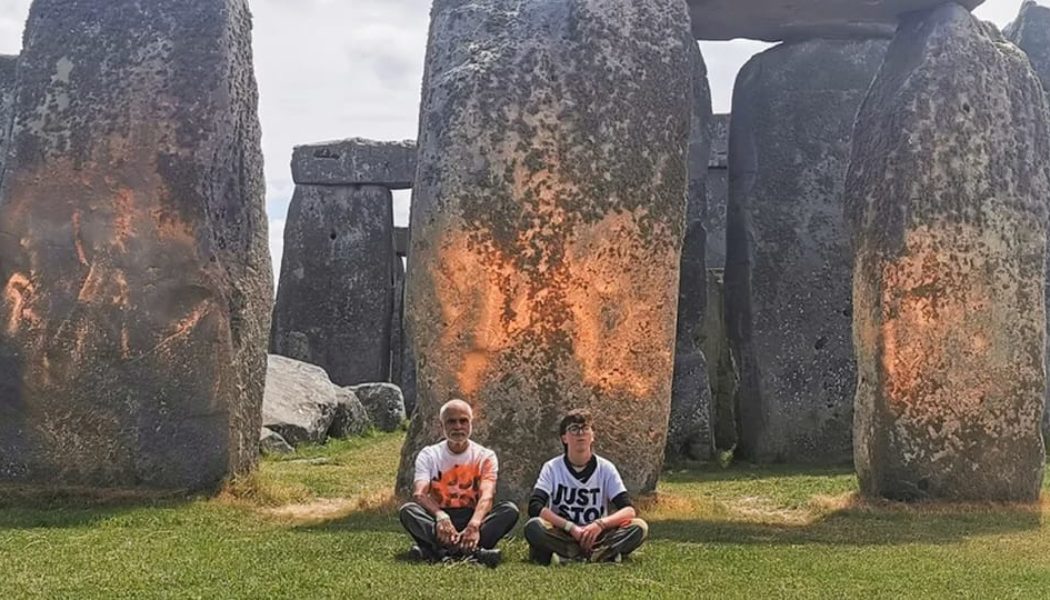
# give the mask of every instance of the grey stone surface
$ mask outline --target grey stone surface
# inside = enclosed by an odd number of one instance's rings
[[[261,453],[266,454],[277,455],[290,454],[294,452],[294,448],[279,434],[265,427],[262,427],[259,443]]]
[[[1006,37],[1025,52],[1029,59],[1042,84],[1044,91],[1050,92],[1050,9],[1027,0],[1023,5],[1017,18],[1006,30]],[[1050,410],[1043,409],[1043,428],[1044,444],[1050,446]],[[1047,372],[1050,373],[1050,335],[1047,335]],[[1047,306],[1050,307],[1050,270],[1048,273],[1046,294]],[[1048,398],[1050,398],[1050,389],[1048,389]],[[1047,268],[1050,269],[1050,261]]]
[[[297,185],[288,212],[284,233],[284,251],[272,325],[271,352],[322,366],[337,385],[345,386],[363,382],[388,380],[390,359],[390,332],[393,298],[392,198],[389,190],[379,186],[327,186]]]
[[[388,383],[367,383],[353,386],[352,390],[359,398],[374,426],[381,431],[390,432],[397,430],[406,418],[404,399],[398,386]]]
[[[293,181],[298,184],[327,185],[378,185],[393,189],[406,189],[412,187],[416,168],[416,146],[414,141],[382,142],[358,138],[297,146],[293,149],[292,168]]]
[[[413,198],[406,316],[418,366],[418,405],[402,455],[400,489],[407,490],[417,450],[438,440],[437,410],[451,397],[462,397],[476,407],[475,439],[514,460],[501,462],[499,494],[518,499],[528,496],[541,463],[562,451],[555,426],[564,412],[575,407],[591,407],[597,416],[598,452],[617,463],[629,491],[652,490],[661,470],[670,402],[677,284],[687,185],[686,158],[690,122],[689,33],[685,4],[671,0],[599,1],[436,0],[433,7],[421,106],[418,179]]]
[[[0,55],[0,181],[2,181],[9,136],[14,112],[15,88],[16,78],[17,56]]]
[[[409,248],[409,227],[394,227],[394,252],[399,257],[407,257]]]
[[[724,284],[722,269],[709,269],[707,273],[707,308],[705,312],[701,346],[707,361],[708,379],[711,389],[714,422],[713,429],[716,447],[720,450],[729,450],[735,448],[738,442],[736,426],[736,397],[739,380],[731,354],[724,314]]]
[[[822,463],[848,462],[852,455],[851,431],[853,398],[856,375],[851,340],[851,281],[850,236],[844,220],[844,179],[849,158],[851,133],[856,113],[885,53],[887,41],[814,40],[777,46],[754,57],[740,72],[735,88],[730,141],[730,190],[727,225],[727,257],[725,271],[726,317],[740,375],[739,406],[740,454],[753,460]]]
[[[410,323],[408,319],[403,317],[402,323],[403,331],[402,345],[400,357],[401,366],[398,383],[404,398],[406,413],[410,418],[414,418],[417,405],[417,369]],[[407,300],[407,293],[403,298]],[[395,354],[394,361],[398,358]]]
[[[405,340],[404,329],[404,296],[405,270],[402,258],[395,255],[392,268],[393,278],[393,308],[391,313],[390,342],[390,381],[396,385],[401,385],[403,366],[403,356]]]
[[[893,33],[900,14],[932,8],[942,4],[944,0],[687,0],[692,18],[693,32],[697,39],[718,40],[746,38],[770,41],[797,41],[816,38],[859,38],[877,36],[890,37]],[[971,9],[982,4],[984,0],[956,0]]]
[[[110,0],[103,2],[37,0],[31,5],[19,67],[15,118],[0,199],[0,481],[82,486],[169,489],[214,489],[229,475],[248,471],[258,459],[260,421],[272,288],[255,83],[252,65],[249,10],[244,0]]]
[[[717,114],[713,116],[711,128],[711,155],[709,161],[705,188],[706,198],[702,219],[706,234],[705,257],[707,267],[721,269],[725,267],[726,239],[726,211],[728,200],[728,146],[730,119],[730,114]]]
[[[276,355],[269,355],[263,409],[263,426],[279,434],[289,445],[296,446],[306,443],[322,444],[326,441],[329,430],[337,414],[339,405],[346,399],[341,396],[341,389],[333,384],[323,369],[314,365]]]
[[[358,396],[349,388],[339,388],[336,393],[336,400],[334,416],[328,430],[328,437],[335,438],[345,438],[364,434],[372,425],[371,418]]]
[[[1044,400],[1046,209],[1050,195],[1048,107],[1040,82],[1023,55],[989,24],[981,23],[959,7],[949,5],[904,22],[858,116],[847,186],[850,222],[857,244],[854,273],[854,335],[859,372],[855,424],[855,461],[862,494],[900,499],[1035,501],[1039,498],[1045,460],[1039,421]]]
[[[704,60],[698,45],[694,43],[690,49],[690,62],[693,93],[693,104],[688,156],[689,182],[686,213],[686,228],[681,255],[679,274],[679,294],[671,407],[665,451],[666,460],[709,460],[714,452],[711,394],[707,374],[707,366],[701,343],[707,293],[705,255],[705,231],[702,221],[706,203],[706,178],[711,151],[711,97]]]

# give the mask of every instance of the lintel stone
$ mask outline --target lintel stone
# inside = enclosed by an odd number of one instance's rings
[[[411,140],[384,142],[356,138],[295,146],[291,165],[293,181],[298,184],[327,185],[378,185],[393,189],[411,189],[415,177],[416,161],[416,143]]]
[[[792,2],[781,0],[688,0],[693,32],[698,40],[730,40],[736,38],[746,38],[773,42],[814,38],[838,38],[889,37],[895,32],[898,16],[906,13],[933,8],[945,4],[945,0],[800,0]],[[971,11],[985,0],[955,0]]]

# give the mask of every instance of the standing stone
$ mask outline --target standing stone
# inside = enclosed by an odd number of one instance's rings
[[[854,281],[854,335],[859,370],[855,424],[855,462],[863,494],[898,499],[1033,501],[1038,498],[1045,462],[1039,424],[1044,400],[1046,203],[1050,195],[1048,106],[1039,81],[1024,58],[998,31],[951,4],[904,20],[858,117],[847,187],[856,246]]]
[[[726,308],[730,339],[740,373],[739,408],[741,455],[760,462],[840,463],[850,461],[852,412],[856,373],[851,343],[850,240],[844,217],[844,185],[854,118],[883,57],[887,42],[813,40],[777,46],[754,57],[741,71],[735,87],[730,142],[730,192],[727,223]]]
[[[543,462],[563,451],[557,435],[557,421],[570,408],[589,407],[596,413],[597,451],[617,463],[629,491],[653,489],[662,464],[670,404],[677,284],[687,185],[686,154],[690,123],[689,33],[685,4],[671,0],[435,0],[433,9],[420,121],[419,167],[413,201],[406,315],[418,365],[418,406],[402,455],[399,489],[407,490],[417,450],[439,439],[437,411],[449,398],[462,397],[475,407],[475,439],[511,459],[500,464],[500,495],[519,498],[527,495]]]
[[[405,276],[405,270],[402,258],[395,255],[393,259],[392,269],[393,281],[391,322],[390,333],[390,381],[399,386],[401,385],[403,366],[402,360],[404,344],[403,316],[404,312],[403,307]]]
[[[393,307],[393,231],[392,197],[390,190],[381,186],[328,186],[297,184],[288,212],[284,234],[284,251],[271,333],[271,352],[320,366],[325,369],[334,383],[343,387],[364,382],[387,381],[389,376],[391,319]]]
[[[702,220],[706,203],[706,178],[710,155],[711,97],[706,68],[699,46],[693,43],[689,51],[693,92],[693,106],[688,156],[689,183],[686,214],[686,229],[680,262],[679,293],[671,408],[665,454],[667,460],[709,460],[714,452],[711,392],[707,375],[707,365],[701,344],[707,295],[705,253],[706,236]]]
[[[728,174],[728,144],[730,121],[730,114],[715,114],[711,122],[711,153],[707,165],[706,188],[706,201],[702,218],[706,234],[705,259],[708,268],[723,269],[725,265],[726,243],[726,213],[729,189]]]
[[[15,94],[17,56],[0,55],[0,181],[2,181],[13,113]]]
[[[1050,8],[1041,6],[1030,0],[1023,4],[1019,16],[1006,30],[1006,36],[1026,53],[1046,92],[1050,92]],[[1044,407],[1042,427],[1045,445],[1050,443],[1050,411]],[[1046,302],[1050,307],[1050,262],[1048,262],[1048,272],[1046,294]],[[1050,373],[1050,335],[1047,335],[1047,372]],[[1050,387],[1047,394],[1050,396]]]
[[[713,431],[717,450],[733,450],[738,443],[736,412],[736,396],[738,385],[738,379],[730,348],[724,314],[724,288],[723,271],[719,269],[709,269],[707,273],[707,307],[705,311],[702,335],[702,347],[707,360],[708,380],[710,382],[714,420]]]
[[[19,64],[19,83],[9,157],[0,195],[0,481],[54,485],[208,490],[231,474],[246,471],[257,461],[272,286],[265,211],[256,87],[251,63],[250,14],[244,0],[110,0],[103,2],[36,0],[31,8]]]

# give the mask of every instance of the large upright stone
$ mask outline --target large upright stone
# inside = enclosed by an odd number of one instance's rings
[[[851,425],[856,372],[851,344],[850,237],[844,218],[844,183],[854,117],[883,58],[887,41],[813,40],[777,46],[754,57],[742,70],[735,86],[730,139],[730,188],[727,225],[727,258],[725,272],[726,313],[730,338],[741,376],[739,394],[740,452],[752,460],[815,463],[848,462],[852,456]]]
[[[722,269],[725,265],[726,241],[726,213],[728,201],[728,143],[731,114],[717,114],[712,117],[711,128],[711,154],[707,164],[707,173],[705,185],[706,193],[706,201],[702,218],[706,236],[705,251],[705,260],[708,268]]]
[[[859,372],[855,424],[855,462],[863,494],[901,499],[997,500],[1028,501],[1038,499],[1045,461],[1039,425],[1044,400],[1046,204],[1050,194],[1048,108],[1040,83],[1023,56],[990,25],[979,22],[958,6],[949,5],[905,20],[859,114],[847,187],[856,248],[854,279],[854,334]]]
[[[0,55],[0,181],[2,181],[5,161],[13,116],[13,110],[16,78],[17,56]]]
[[[439,439],[437,412],[442,403],[458,395],[475,406],[475,438],[501,455],[500,494],[521,499],[531,489],[542,462],[563,451],[556,432],[559,418],[570,408],[591,407],[597,418],[597,451],[617,462],[629,490],[653,489],[661,469],[670,403],[677,284],[686,195],[686,153],[690,122],[689,32],[685,4],[672,0],[436,0],[433,9],[420,121],[419,168],[413,203],[406,317],[418,364],[418,405],[403,452],[399,481],[406,490],[417,450]]]
[[[249,469],[257,458],[272,286],[267,236],[256,89],[251,60],[250,15],[244,0],[36,0],[31,8],[21,57],[12,144],[0,195],[0,481],[100,487],[211,488],[231,474]]]
[[[693,92],[693,106],[688,156],[689,183],[686,214],[686,228],[680,261],[679,294],[671,407],[665,455],[668,460],[708,460],[714,452],[713,416],[710,387],[707,375],[707,365],[701,345],[707,294],[705,254],[706,235],[703,220],[706,202],[706,179],[711,151],[711,97],[706,67],[698,45],[694,43],[689,51]]]
[[[818,38],[855,38],[877,36],[891,37],[895,29],[898,17],[906,13],[936,7],[947,0],[688,0],[694,34],[697,39],[726,40],[746,38],[770,41],[799,40]],[[984,0],[953,0],[970,9],[982,4]]]
[[[326,186],[297,184],[288,212],[284,233],[284,251],[271,332],[271,352],[320,366],[325,369],[333,382],[340,386],[388,381],[390,366],[391,327],[394,299],[392,195],[389,189],[379,186]]]
[[[1029,0],[1023,4],[1019,16],[1006,30],[1007,37],[1025,52],[1040,80],[1045,91],[1050,92],[1050,9]],[[1050,410],[1044,409],[1043,426],[1044,443],[1050,443]],[[1050,306],[1050,262],[1048,262],[1048,272],[1046,293],[1047,305]],[[1050,335],[1047,335],[1047,372],[1050,373]],[[1050,400],[1050,387],[1048,387],[1048,400]]]

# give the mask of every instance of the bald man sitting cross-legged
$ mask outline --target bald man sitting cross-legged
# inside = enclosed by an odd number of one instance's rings
[[[465,401],[454,399],[442,406],[439,415],[445,439],[434,445],[423,448],[416,457],[413,490],[413,500],[400,508],[400,521],[417,544],[411,550],[415,558],[436,561],[452,558],[472,558],[485,565],[495,567],[500,561],[500,551],[494,547],[514,526],[518,518],[518,509],[512,502],[503,502],[493,506],[498,470],[498,461],[494,452],[470,440],[472,429],[472,409]]]

